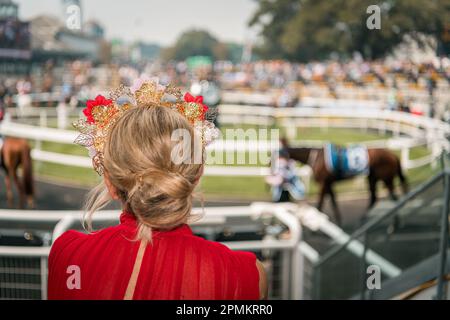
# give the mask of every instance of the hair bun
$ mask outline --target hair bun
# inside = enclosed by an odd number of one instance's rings
[[[159,229],[170,229],[186,222],[190,214],[192,203],[192,192],[195,185],[180,174],[156,169],[149,169],[139,175],[140,179],[136,179],[136,184],[131,193],[127,194],[127,202],[130,208],[140,221],[143,224],[149,227]]]
[[[181,174],[177,172],[163,171],[159,169],[153,168],[144,171],[143,173],[139,175],[140,179],[138,179],[137,183],[148,188],[157,189],[163,194],[173,198],[178,199],[184,198],[188,195],[192,193],[194,184]]]

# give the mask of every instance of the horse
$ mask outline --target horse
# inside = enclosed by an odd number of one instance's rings
[[[5,181],[8,207],[13,207],[13,201],[12,182],[13,180],[19,193],[19,206],[21,209],[25,207],[25,201],[30,209],[34,207],[34,192],[31,155],[30,154],[31,150],[27,141],[23,139],[8,137],[4,141],[3,145],[0,151],[1,157],[1,166],[5,171]],[[22,168],[22,181],[19,180],[17,172],[20,165]]]
[[[355,176],[346,176],[337,174],[329,171],[326,161],[324,148],[298,148],[290,147],[286,139],[282,137],[281,145],[288,153],[290,158],[304,164],[308,165],[312,168],[314,179],[320,186],[320,193],[317,208],[321,212],[325,196],[329,194],[337,223],[340,225],[342,221],[340,212],[333,189],[333,184],[338,181],[352,178]],[[377,193],[376,186],[378,181],[383,181],[388,190],[391,199],[396,201],[397,197],[394,190],[394,178],[398,176],[401,182],[403,193],[408,193],[408,184],[406,178],[403,173],[400,160],[393,152],[384,148],[367,148],[368,162],[368,182],[370,194],[368,209],[372,208],[377,200]]]

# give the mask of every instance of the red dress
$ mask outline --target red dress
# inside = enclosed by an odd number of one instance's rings
[[[133,296],[134,299],[259,299],[259,275],[256,265],[256,258],[253,253],[232,251],[224,245],[195,236],[188,225],[183,225],[171,231],[153,231],[153,240],[145,249]],[[140,242],[134,240],[137,228],[135,217],[128,213],[121,213],[119,225],[101,230],[92,234],[86,234],[75,231],[67,231],[53,243],[49,259],[48,299],[123,299],[132,273]]]

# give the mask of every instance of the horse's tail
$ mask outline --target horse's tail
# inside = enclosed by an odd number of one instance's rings
[[[25,194],[32,197],[34,193],[33,177],[32,166],[31,152],[29,146],[27,145],[25,149],[24,147],[21,153],[21,158],[23,173],[23,183]]]
[[[399,158],[397,158],[397,173],[401,182],[403,191],[404,194],[408,193],[409,189],[408,183],[406,177],[405,177],[402,169],[401,162]]]

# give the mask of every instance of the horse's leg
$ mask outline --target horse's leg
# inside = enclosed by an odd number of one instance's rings
[[[22,173],[23,171],[22,184],[23,190],[26,197],[27,203],[30,209],[34,208],[34,186],[33,181],[32,162],[30,149],[26,141],[24,141],[24,146],[21,153]]]
[[[5,147],[3,151],[4,161],[4,165],[6,169],[5,178],[5,182],[7,199],[7,203],[9,208],[12,208],[14,204],[14,198],[12,186],[12,181],[14,178],[14,172],[15,162],[12,155],[12,153],[8,148],[5,152]]]
[[[332,188],[332,184],[330,183],[328,186],[328,192],[330,196],[334,212],[337,224],[340,226],[342,225],[342,220],[340,211],[336,200],[334,192]]]
[[[25,192],[24,188],[17,175],[17,169],[16,167],[13,171],[12,175],[18,192],[19,194],[19,208],[22,209],[25,207]]]
[[[319,201],[317,207],[318,210],[321,211],[323,206],[325,196],[328,191],[327,184],[327,183],[325,180],[323,183],[322,181],[321,189],[319,197]]]
[[[384,182],[389,192],[390,197],[392,201],[396,201],[399,199],[398,198],[395,193],[394,189],[393,176],[392,178],[384,180]],[[396,232],[400,225],[400,219],[399,215],[395,215],[392,222],[389,226],[387,230],[387,234],[392,234]]]
[[[397,201],[398,199],[398,198],[395,193],[394,183],[392,178],[390,179],[385,179],[384,182],[389,192],[390,197],[393,201]]]
[[[377,200],[376,187],[377,181],[376,177],[372,174],[370,174],[368,178],[370,194],[370,200],[368,209],[370,209],[373,207]]]
[[[11,179],[8,173],[6,173],[5,176],[4,180],[5,182],[6,190],[7,204],[10,209],[13,205],[13,196],[11,183]]]
[[[384,180],[384,182],[389,192],[389,193],[391,200],[395,201],[399,200],[395,193],[393,180],[393,176],[391,179],[388,179]],[[389,235],[390,234],[393,234],[399,228],[400,224],[400,219],[398,215],[395,215],[395,216],[387,231]]]

